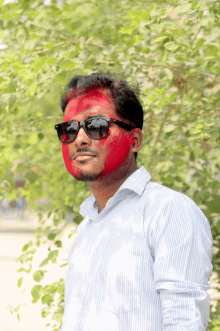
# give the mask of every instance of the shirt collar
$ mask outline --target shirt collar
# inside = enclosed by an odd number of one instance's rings
[[[129,195],[132,191],[141,196],[148,182],[150,181],[151,177],[149,173],[147,171],[143,165],[142,167],[133,172],[124,182],[117,191],[112,198],[110,198],[103,211],[107,211],[107,210],[111,204],[112,207],[112,204],[119,201],[121,197],[125,198],[125,192],[126,190]],[[85,217],[88,217],[95,220],[99,217],[98,208],[98,204],[93,194],[91,194],[80,206],[80,214]]]

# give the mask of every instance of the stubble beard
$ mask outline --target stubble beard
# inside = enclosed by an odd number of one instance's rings
[[[89,174],[87,175],[82,173],[82,174],[74,178],[78,181],[87,182],[93,182],[97,179],[98,175],[99,174]]]

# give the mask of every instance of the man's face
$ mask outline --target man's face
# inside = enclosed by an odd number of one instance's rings
[[[76,138],[72,143],[66,144],[62,143],[62,151],[65,165],[68,171],[76,180],[83,181],[93,181],[103,177],[112,173],[125,163],[127,159],[132,157],[131,146],[134,141],[131,137],[131,131],[129,135],[125,130],[114,123],[110,123],[108,135],[106,137],[99,140],[94,140],[87,136],[83,128],[80,129]],[[63,121],[66,122],[71,120],[78,121],[85,121],[89,116],[100,115],[110,118],[121,120],[114,110],[114,106],[110,98],[106,94],[96,91],[94,91],[81,98],[70,100],[66,108]],[[95,155],[96,156],[83,160],[74,159],[77,152],[87,152]]]

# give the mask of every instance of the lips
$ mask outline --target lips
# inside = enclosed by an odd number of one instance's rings
[[[95,157],[96,155],[88,153],[78,153],[73,157],[73,161],[74,160],[78,158],[84,156],[82,157],[86,156],[90,156]]]
[[[84,161],[89,160],[95,157],[96,156],[88,155],[82,155],[77,157],[73,160],[78,161]]]

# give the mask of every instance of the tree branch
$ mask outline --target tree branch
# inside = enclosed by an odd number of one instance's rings
[[[61,119],[64,117],[60,116],[46,116],[48,117],[44,117],[34,120],[33,120],[29,122],[22,123],[22,125],[18,126],[18,129],[20,129],[24,127],[26,125],[32,124],[43,120],[54,119]]]
[[[196,167],[192,165],[191,166],[189,162],[186,162],[186,165],[190,168],[196,170],[198,172],[203,173],[204,171],[199,169]]]
[[[55,34],[61,38],[65,39],[66,40],[67,40],[72,43],[76,43],[76,41],[72,40],[72,39],[61,34],[54,31],[53,30],[52,35]],[[26,22],[37,27],[41,29],[48,30],[49,30],[49,29],[35,23],[31,21]]]
[[[192,47],[194,42],[201,30],[202,30],[203,26],[200,26],[199,30],[197,32],[194,36],[191,43],[191,49]]]
[[[41,50],[32,54],[33,55],[41,54],[42,53],[46,53],[50,51],[52,49],[47,49],[45,50]],[[70,42],[65,41],[63,42],[58,43],[53,46],[54,47],[65,44],[69,44]]]
[[[154,141],[154,146],[155,146],[157,142],[158,142],[163,130],[164,124],[167,117],[170,113],[172,109],[170,106],[168,110],[165,114],[164,117],[161,122],[160,126]]]

